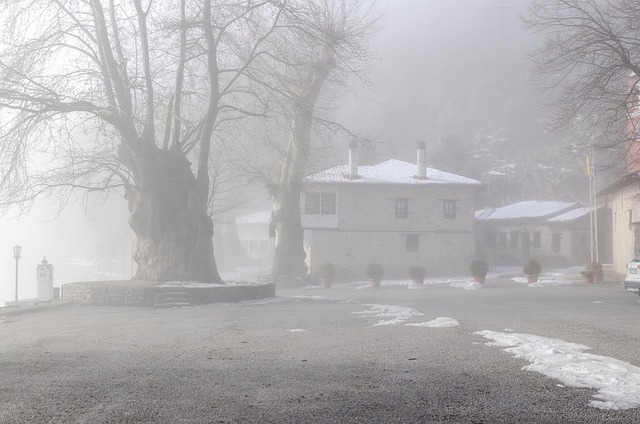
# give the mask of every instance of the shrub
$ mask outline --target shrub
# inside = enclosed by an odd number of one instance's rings
[[[423,281],[426,275],[426,271],[424,267],[415,265],[410,267],[409,271],[409,275],[412,280],[420,282]]]
[[[329,279],[333,278],[335,274],[335,270],[334,266],[330,263],[323,263],[319,268],[319,274],[321,278],[325,279]]]
[[[529,260],[523,267],[523,272],[527,275],[538,275],[542,272],[542,267],[539,261],[535,259],[529,259]]]
[[[474,260],[470,265],[469,269],[472,276],[476,277],[482,277],[486,276],[487,273],[489,268],[486,262],[481,260]]]
[[[597,262],[590,262],[588,265],[587,263],[586,272],[591,273],[596,273],[602,271],[603,268],[601,264]]]
[[[380,264],[376,263],[370,263],[366,268],[366,274],[369,279],[377,281],[381,279],[384,274],[384,270],[382,266]]]

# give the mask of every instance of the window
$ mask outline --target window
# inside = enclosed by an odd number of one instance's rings
[[[336,193],[305,193],[305,214],[310,215],[336,215]]]
[[[535,232],[533,232],[533,247],[536,248],[540,248],[541,246],[541,232],[537,231]]]
[[[398,218],[407,218],[408,216],[408,199],[396,199],[395,202],[395,217]]]
[[[553,234],[552,237],[552,243],[551,247],[554,252],[558,252],[560,250],[561,240],[561,234]]]
[[[417,234],[407,234],[406,237],[406,250],[409,251],[418,251],[419,249],[419,235]]]
[[[456,201],[454,200],[444,200],[443,203],[443,218],[448,219],[455,219],[456,217]]]

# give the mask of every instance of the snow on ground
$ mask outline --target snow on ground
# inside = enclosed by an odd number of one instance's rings
[[[468,290],[472,290],[484,287],[470,278],[464,278],[441,278],[425,279],[423,284],[417,284],[412,281],[407,279],[389,280],[381,280],[381,289],[388,288],[404,288],[418,290],[427,288],[427,286],[444,285],[448,285],[453,288],[462,288]],[[355,285],[355,289],[373,289],[370,283],[362,281],[339,285],[335,287],[347,287],[351,285]]]
[[[484,287],[482,284],[478,283],[473,280],[467,279],[463,280],[455,281],[451,282],[450,287],[455,288],[461,288],[467,290],[476,290]]]
[[[301,332],[305,332],[308,330],[302,329],[289,329],[286,331],[292,333]]]
[[[427,322],[417,323],[408,323],[404,325],[411,326],[422,327],[441,328],[452,327],[460,325],[458,321],[452,318],[446,317],[439,317],[435,319]]]
[[[590,348],[586,346],[534,335],[514,333],[505,333],[486,330],[473,333],[494,341],[486,343],[487,345],[503,347],[505,351],[519,358],[527,359],[532,365],[525,366],[522,370],[533,371],[558,380],[566,386],[597,389],[598,391],[594,396],[597,400],[590,401],[590,406],[601,409],[620,410],[640,407],[640,368],[623,361],[608,357],[586,353]]]
[[[330,297],[317,295],[296,295],[298,296],[293,296],[294,299],[302,300],[321,301],[341,301],[345,299],[343,299]]]
[[[374,326],[402,324],[414,317],[425,315],[415,309],[393,305],[370,304],[366,304],[362,306],[370,307],[366,310],[357,312],[352,312],[352,314],[365,318],[371,317],[376,318],[385,318],[378,321]]]

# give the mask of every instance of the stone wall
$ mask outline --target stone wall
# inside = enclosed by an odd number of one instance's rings
[[[146,287],[125,285],[119,282],[111,285],[100,282],[78,282],[63,285],[63,300],[76,303],[96,305],[126,305],[153,306],[157,295],[162,292],[182,291],[186,293],[192,304],[203,304],[227,302],[236,302],[244,300],[257,300],[275,296],[275,284],[263,283],[231,284],[227,285],[198,287],[190,286],[150,286]]]

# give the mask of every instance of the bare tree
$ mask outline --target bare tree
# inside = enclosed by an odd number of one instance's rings
[[[271,225],[275,231],[276,243],[272,274],[277,275],[303,276],[305,272],[303,238],[300,211],[300,197],[303,178],[309,172],[311,163],[317,163],[317,152],[325,149],[337,135],[360,139],[330,117],[329,110],[348,89],[348,80],[360,77],[364,65],[372,57],[367,43],[376,29],[380,17],[375,0],[302,0],[287,2],[283,18],[288,31],[279,41],[279,60],[268,65],[271,83],[269,92],[273,95],[271,119],[264,124],[259,142],[262,156],[271,158],[268,164],[258,158],[256,152],[243,152],[242,157],[252,157],[249,172],[256,174],[267,186],[272,202]],[[314,150],[314,138],[323,147]]]
[[[629,134],[624,132],[628,125],[630,111],[638,107],[638,81],[640,77],[640,4],[635,0],[534,0],[525,21],[530,28],[545,35],[545,42],[534,54],[539,86],[555,96],[554,101],[559,108],[558,125],[570,126],[574,120],[589,117],[593,120],[593,128],[599,129],[597,136],[592,138],[598,147],[626,147]]]
[[[148,280],[186,280],[222,282],[213,256],[211,207],[211,144],[235,135],[229,129],[242,116],[263,114],[261,98],[250,91],[252,66],[258,57],[267,55],[269,36],[278,31],[282,6],[266,0],[5,0],[0,23],[5,32],[0,47],[0,205],[28,204],[40,193],[53,192],[64,201],[74,189],[99,190],[122,188],[128,202],[130,225],[138,239],[135,257],[139,269],[136,278]]]

